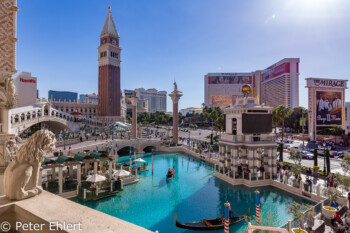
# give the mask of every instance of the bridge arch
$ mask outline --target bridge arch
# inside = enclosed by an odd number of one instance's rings
[[[44,123],[53,133],[58,134],[65,129],[67,129],[71,132],[73,132],[74,128],[73,130],[64,120],[57,119],[43,120],[39,119],[38,121],[28,123],[28,122],[22,126],[18,127],[16,133],[20,134],[21,133],[25,130],[30,128],[31,127],[38,124],[39,123]]]
[[[156,147],[152,145],[151,145],[144,147],[143,150],[145,153],[149,153],[153,151],[152,150],[156,151]]]
[[[138,151],[136,147],[130,146],[125,146],[121,148],[117,151],[118,155],[123,156],[129,155],[130,151],[130,147],[131,149],[131,153],[133,156],[134,150],[135,148],[137,154],[138,152]]]

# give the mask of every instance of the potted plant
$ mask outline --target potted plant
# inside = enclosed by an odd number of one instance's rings
[[[300,183],[298,179],[301,173],[301,167],[297,165],[292,165],[292,169],[291,170],[293,173],[295,178],[293,180],[293,187],[299,188],[300,187]]]
[[[307,233],[307,231],[302,229],[303,225],[303,223],[304,211],[310,206],[308,205],[302,205],[296,202],[293,202],[288,208],[288,213],[294,214],[293,215],[294,219],[298,219],[299,221],[299,227],[297,228],[292,228],[292,232],[297,233]]]
[[[306,205],[308,210],[304,213],[305,218],[307,225],[307,226],[312,228],[314,225],[314,220],[315,212],[311,205]]]
[[[340,189],[339,195],[337,201],[340,205],[345,206],[349,205],[348,204],[348,199],[346,193],[350,191],[350,177],[339,175],[341,174],[337,173],[334,181],[335,185],[338,189]]]
[[[330,187],[327,188],[323,190],[323,195],[325,196],[331,201],[335,200],[335,202],[338,198],[340,193],[339,192],[336,188]],[[332,219],[336,212],[336,209],[330,206],[323,206],[323,210],[322,210],[325,217],[325,218]]]

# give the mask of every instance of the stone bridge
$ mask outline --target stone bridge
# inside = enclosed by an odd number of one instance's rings
[[[71,150],[68,150],[68,147],[66,147],[66,150],[62,150],[63,154],[67,154],[71,156],[72,156],[77,153],[82,153],[87,150],[91,151],[90,152],[98,150],[106,150],[106,148],[111,148],[111,152],[112,154],[116,148],[116,152],[120,152],[118,154],[123,150],[128,153],[131,148],[132,154],[135,148],[136,153],[140,153],[146,150],[150,151],[154,148],[154,151],[158,151],[160,149],[161,141],[157,139],[113,139],[115,140],[110,140],[103,142],[98,142],[90,141],[89,145],[85,145],[79,146],[77,147],[73,145]],[[117,144],[117,149],[116,147]]]
[[[17,135],[21,133],[26,129],[30,128],[30,127],[39,123],[44,123],[49,129],[55,133],[58,133],[62,130],[66,128],[72,132],[80,132],[80,129],[86,125],[90,127],[93,131],[101,129],[106,125],[102,122],[94,119],[77,117],[65,112],[55,109],[47,102],[41,102],[36,104],[29,106],[14,108],[9,111],[9,132],[13,134]]]

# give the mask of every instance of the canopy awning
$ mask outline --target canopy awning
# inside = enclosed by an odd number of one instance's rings
[[[130,174],[130,172],[126,171],[122,169],[123,170],[115,170],[113,174],[114,177],[119,176],[120,177],[125,176],[129,176]]]
[[[98,174],[93,174],[95,175],[89,176],[87,177],[86,181],[95,183],[105,181],[106,179],[106,177]]]
[[[57,162],[56,161],[45,157],[45,158],[41,165],[44,166],[49,164],[53,164]]]
[[[146,161],[141,158],[137,158],[139,159],[134,160],[134,162],[138,162],[145,163]]]
[[[90,157],[96,159],[100,158],[103,154],[99,152],[92,152],[90,155]]]
[[[63,155],[62,155],[58,157],[55,162],[61,164],[66,163],[64,162],[75,161],[75,160],[74,158]]]
[[[75,154],[74,159],[77,161],[82,161],[87,159],[91,159],[93,158],[88,155],[83,154],[81,153],[77,153],[79,154]]]

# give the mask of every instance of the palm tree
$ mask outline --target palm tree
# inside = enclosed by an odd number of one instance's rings
[[[275,130],[275,134],[277,134],[277,125],[279,124],[279,120],[277,112],[277,109],[273,109],[272,114],[272,122],[274,126]]]
[[[218,129],[219,129],[220,133],[224,130],[224,115],[222,114],[215,120],[215,124]]]
[[[209,115],[209,119],[211,120],[212,124],[212,130],[213,132],[215,120],[217,119],[219,114],[218,113],[217,111],[212,111]]]
[[[284,105],[281,105],[276,108],[276,110],[278,119],[282,126],[282,142],[284,138],[285,126],[285,119],[291,114],[291,110],[290,109],[285,107]]]

